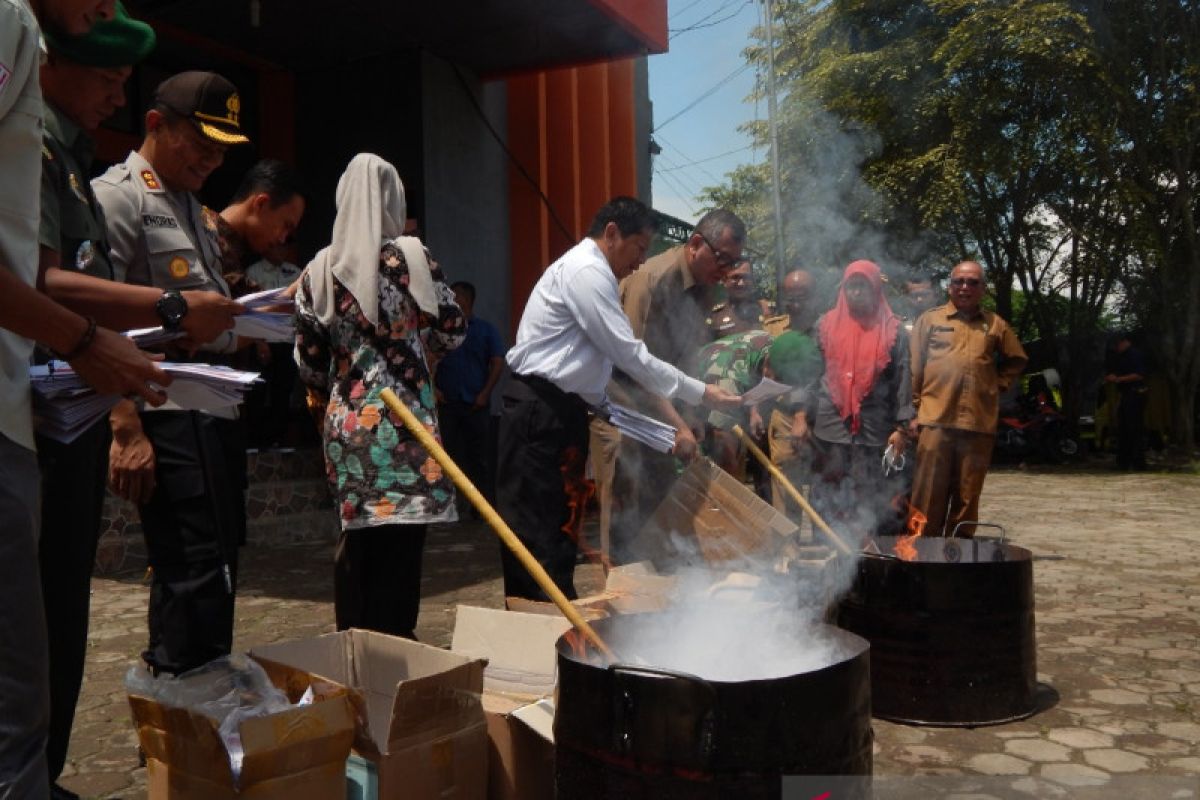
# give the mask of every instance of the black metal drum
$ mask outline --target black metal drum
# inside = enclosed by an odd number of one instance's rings
[[[915,558],[906,561],[893,554],[899,537],[878,537],[875,541],[881,554],[864,554],[857,567],[856,581],[839,606],[838,625],[867,639],[871,645],[872,704],[875,717],[906,723],[966,727],[1001,723],[1028,717],[1035,712],[1036,660],[1032,558],[1029,550],[991,540],[921,537],[913,541]]]
[[[783,775],[871,775],[872,763],[868,645],[863,639],[828,626],[816,625],[826,645],[832,643],[828,662],[812,671],[760,680],[714,681],[653,668],[604,664],[573,630],[558,642],[558,682],[555,724],[557,797],[572,800],[703,800],[725,798],[740,800],[778,800]],[[592,623],[599,634],[622,656],[620,631],[623,627],[654,624],[657,613],[614,617]],[[868,796],[864,778],[861,797]]]

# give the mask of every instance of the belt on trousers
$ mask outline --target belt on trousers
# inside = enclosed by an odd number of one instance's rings
[[[526,375],[513,372],[512,376],[515,380],[525,385],[538,397],[551,405],[575,408],[586,410],[587,405],[578,395],[566,392],[550,381],[537,375]]]

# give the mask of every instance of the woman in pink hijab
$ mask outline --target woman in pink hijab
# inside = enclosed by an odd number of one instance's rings
[[[884,297],[882,273],[874,262],[859,259],[846,267],[834,307],[817,321],[817,337],[826,367],[808,415],[814,455],[814,479],[811,502],[835,526],[859,536],[891,532],[898,518],[882,461],[887,448],[897,458],[905,452],[907,423],[913,416],[907,335]]]

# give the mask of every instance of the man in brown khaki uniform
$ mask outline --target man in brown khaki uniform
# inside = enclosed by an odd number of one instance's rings
[[[952,269],[949,285],[950,303],[927,312],[916,321],[910,341],[913,401],[918,413],[912,425],[920,431],[916,455],[917,460],[911,501],[914,508],[927,516],[925,535],[953,535],[959,523],[977,521],[979,499],[992,453],[998,416],[998,398],[1021,373],[1028,359],[1012,328],[1000,316],[979,307],[985,286],[983,269],[978,263],[966,260]],[[972,537],[975,525],[964,525],[959,534]]]
[[[620,283],[619,296],[635,337],[643,340],[652,355],[683,370],[710,339],[705,314],[712,306],[712,289],[740,261],[745,233],[744,222],[729,210],[717,209],[701,217],[688,241],[654,257]],[[608,395],[677,428],[673,453],[659,454],[631,440],[623,440],[603,421],[592,421],[591,430],[592,463],[600,496],[602,542],[612,549],[605,553],[614,564],[629,563],[657,553],[656,542],[645,548],[635,541],[643,525],[669,490],[676,476],[675,457],[688,462],[697,454],[697,442],[690,425],[669,400],[649,394],[617,369],[610,384]],[[620,511],[610,507],[619,497]]]

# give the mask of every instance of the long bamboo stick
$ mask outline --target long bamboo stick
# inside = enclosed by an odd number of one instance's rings
[[[405,426],[442,468],[458,488],[477,509],[505,545],[509,548],[546,594],[574,626],[611,661],[616,661],[615,655],[553,581],[541,565],[420,421],[390,388],[384,388],[380,394],[387,407],[402,420]]]
[[[732,430],[761,464],[788,492],[791,496],[810,517],[816,526],[833,545],[845,555],[852,555],[855,551],[836,533],[829,526],[779,468],[754,442],[739,425],[735,425]]]

